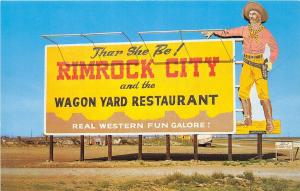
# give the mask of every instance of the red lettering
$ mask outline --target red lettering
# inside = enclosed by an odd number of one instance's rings
[[[194,58],[190,58],[189,63],[193,63],[194,65],[194,75],[193,73],[194,77],[199,77],[199,71],[198,66],[201,62],[202,64],[202,58],[201,57],[198,57]]]
[[[127,63],[126,67],[127,73],[127,78],[129,79],[133,79],[138,78],[138,73],[136,72],[133,74],[130,73],[130,66],[133,65],[137,66],[138,64],[138,60],[128,60]]]
[[[212,57],[214,58],[210,57],[206,57],[205,60],[206,63],[207,61],[209,68],[210,66],[210,70],[209,74],[210,78],[211,76],[215,76],[216,74],[214,68],[215,70],[216,65],[219,61],[219,57]]]
[[[109,79],[110,77],[107,72],[108,68],[108,62],[106,61],[96,61],[97,69],[96,79],[101,79],[101,71],[105,79]]]
[[[151,58],[150,60],[144,59],[139,63],[139,61],[135,59],[131,60],[124,61],[122,60],[114,60],[110,63],[107,61],[90,61],[89,65],[82,61],[79,62],[75,61],[70,64],[66,62],[57,62],[57,66],[58,70],[57,80],[73,80],[96,79],[121,79],[128,78],[126,79],[149,78],[154,78],[154,74],[152,69],[152,65],[154,62]],[[165,65],[166,73],[166,77],[172,78],[176,78],[180,77],[183,78],[189,75],[196,77],[199,77],[200,74],[199,69],[199,64],[203,63],[207,63],[209,68],[209,77],[213,77],[216,76],[216,67],[219,62],[219,57],[205,57],[205,59],[201,57],[187,58],[178,58],[174,57],[172,58],[168,58]],[[190,71],[189,67],[193,67],[194,71]],[[190,74],[187,72],[194,72]],[[189,66],[188,64],[194,64]]]
[[[66,62],[57,62],[58,69],[58,73],[57,80],[64,80],[64,78],[65,76],[67,80],[70,80],[71,78],[69,74],[68,73],[70,69],[69,63],[68,65]]]
[[[151,68],[151,63],[152,65],[153,61],[151,58],[147,64],[146,60],[142,60],[142,71],[141,78],[147,78],[147,76],[146,72],[148,73],[150,78],[154,78],[154,75]]]
[[[73,73],[72,77],[72,80],[78,80],[77,68],[78,62],[72,62],[72,66],[71,64]]]
[[[114,79],[122,79],[124,76],[124,64],[122,60],[113,60],[111,64],[111,78]],[[119,68],[120,73],[118,74],[116,74],[116,67],[120,67]]]
[[[168,58],[166,64],[166,76],[169,77],[178,77],[178,71],[174,71],[173,74],[170,70],[170,64],[178,64],[178,59],[176,58]]]
[[[89,79],[95,79],[94,70],[94,63],[96,62],[92,61],[87,65],[82,61],[80,63],[80,79],[85,79],[85,77],[89,76]]]
[[[181,70],[180,77],[187,77],[186,66],[187,59],[186,58],[182,58],[180,59],[181,65]]]

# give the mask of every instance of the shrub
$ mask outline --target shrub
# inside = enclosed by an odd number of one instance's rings
[[[217,172],[216,172],[212,174],[212,178],[215,179],[222,179],[226,177],[223,173]]]
[[[129,190],[134,188],[137,187],[138,183],[139,185],[139,181],[135,180],[130,180],[132,181],[129,181],[119,185],[119,189],[122,190]]]
[[[110,186],[110,182],[108,181],[104,181],[102,182],[101,182],[97,185],[101,188],[108,188]]]
[[[186,184],[191,182],[192,180],[192,178],[188,176],[186,176],[180,173],[177,172],[172,175],[167,176],[164,180],[165,185],[166,184],[173,183],[178,183],[183,184],[181,183],[186,183]]]
[[[227,181],[228,184],[231,185],[235,186],[240,185],[240,181],[234,178],[229,178]]]
[[[251,182],[253,182],[255,178],[254,177],[253,173],[249,171],[245,171],[243,174],[244,178],[250,181]]]
[[[193,182],[198,183],[208,183],[212,182],[212,179],[210,177],[196,173],[192,175],[191,178]]]
[[[264,178],[263,180],[262,178],[263,184],[262,186],[263,190],[268,191],[281,191],[288,190],[286,189],[290,186],[288,186],[288,181],[283,179],[273,178]]]

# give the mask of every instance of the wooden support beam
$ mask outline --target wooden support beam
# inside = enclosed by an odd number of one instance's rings
[[[84,161],[84,135],[81,135],[80,138],[80,161]]]
[[[49,161],[53,161],[54,159],[54,148],[53,135],[50,135],[50,139],[49,146],[50,147],[49,150]]]
[[[258,159],[262,159],[262,135],[263,134],[259,133],[257,135],[257,157]]]
[[[166,160],[171,160],[170,153],[170,135],[166,135]]]
[[[111,161],[112,159],[112,135],[108,135],[107,138],[108,153],[108,161]]]
[[[194,160],[198,160],[198,138],[197,134],[194,134],[193,142],[194,150]]]
[[[137,136],[139,137],[138,144],[138,160],[142,160],[142,151],[143,139],[142,135]]]
[[[228,134],[228,160],[231,161],[232,159],[232,134]]]
[[[105,138],[105,146],[109,145],[108,144],[108,135],[106,135]]]

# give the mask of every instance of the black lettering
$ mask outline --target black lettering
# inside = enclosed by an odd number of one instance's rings
[[[80,98],[76,97],[74,98],[73,99],[73,106],[78,107],[80,104],[79,99]]]
[[[188,100],[187,105],[190,105],[191,103],[195,105],[197,105],[197,103],[195,97],[192,95],[191,94]]]
[[[147,97],[143,96],[140,96],[140,106],[145,106],[146,105],[145,102],[146,101],[145,98]]]
[[[148,96],[147,99],[147,106],[152,106],[154,102],[153,101],[153,96]]]
[[[139,106],[138,99],[138,97],[137,96],[133,96],[132,99],[132,106]]]
[[[65,102],[65,103],[64,107],[72,107],[70,99],[71,98],[67,98]]]
[[[118,97],[114,97],[114,106],[120,106],[120,98]]]
[[[202,103],[203,101],[206,106],[208,103],[208,99],[207,101],[208,97],[206,94],[205,97],[203,95],[199,95],[199,105],[203,104]]]
[[[210,95],[208,96],[212,98],[212,105],[215,105],[215,98],[217,98],[219,96],[216,94],[212,95]]]
[[[176,101],[175,100],[175,96],[169,96],[169,105],[175,105]]]
[[[121,106],[126,106],[127,104],[127,98],[125,97],[121,97]]]
[[[161,105],[168,105],[168,101],[166,96],[163,96],[162,100]]]
[[[100,97],[102,107],[104,107],[104,105],[106,101],[107,97]]]
[[[57,99],[55,96],[55,103],[56,107],[63,107],[64,99],[65,98],[58,97]]]
[[[185,105],[184,100],[185,100],[185,96],[181,95],[178,95],[178,105]]]
[[[101,48],[102,47],[94,47],[93,49],[95,52],[94,56],[89,57],[92,59],[96,57],[98,55]]]

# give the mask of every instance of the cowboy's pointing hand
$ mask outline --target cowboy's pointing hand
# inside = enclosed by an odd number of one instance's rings
[[[208,39],[215,33],[212,31],[203,31],[201,32],[202,34],[203,35]]]

